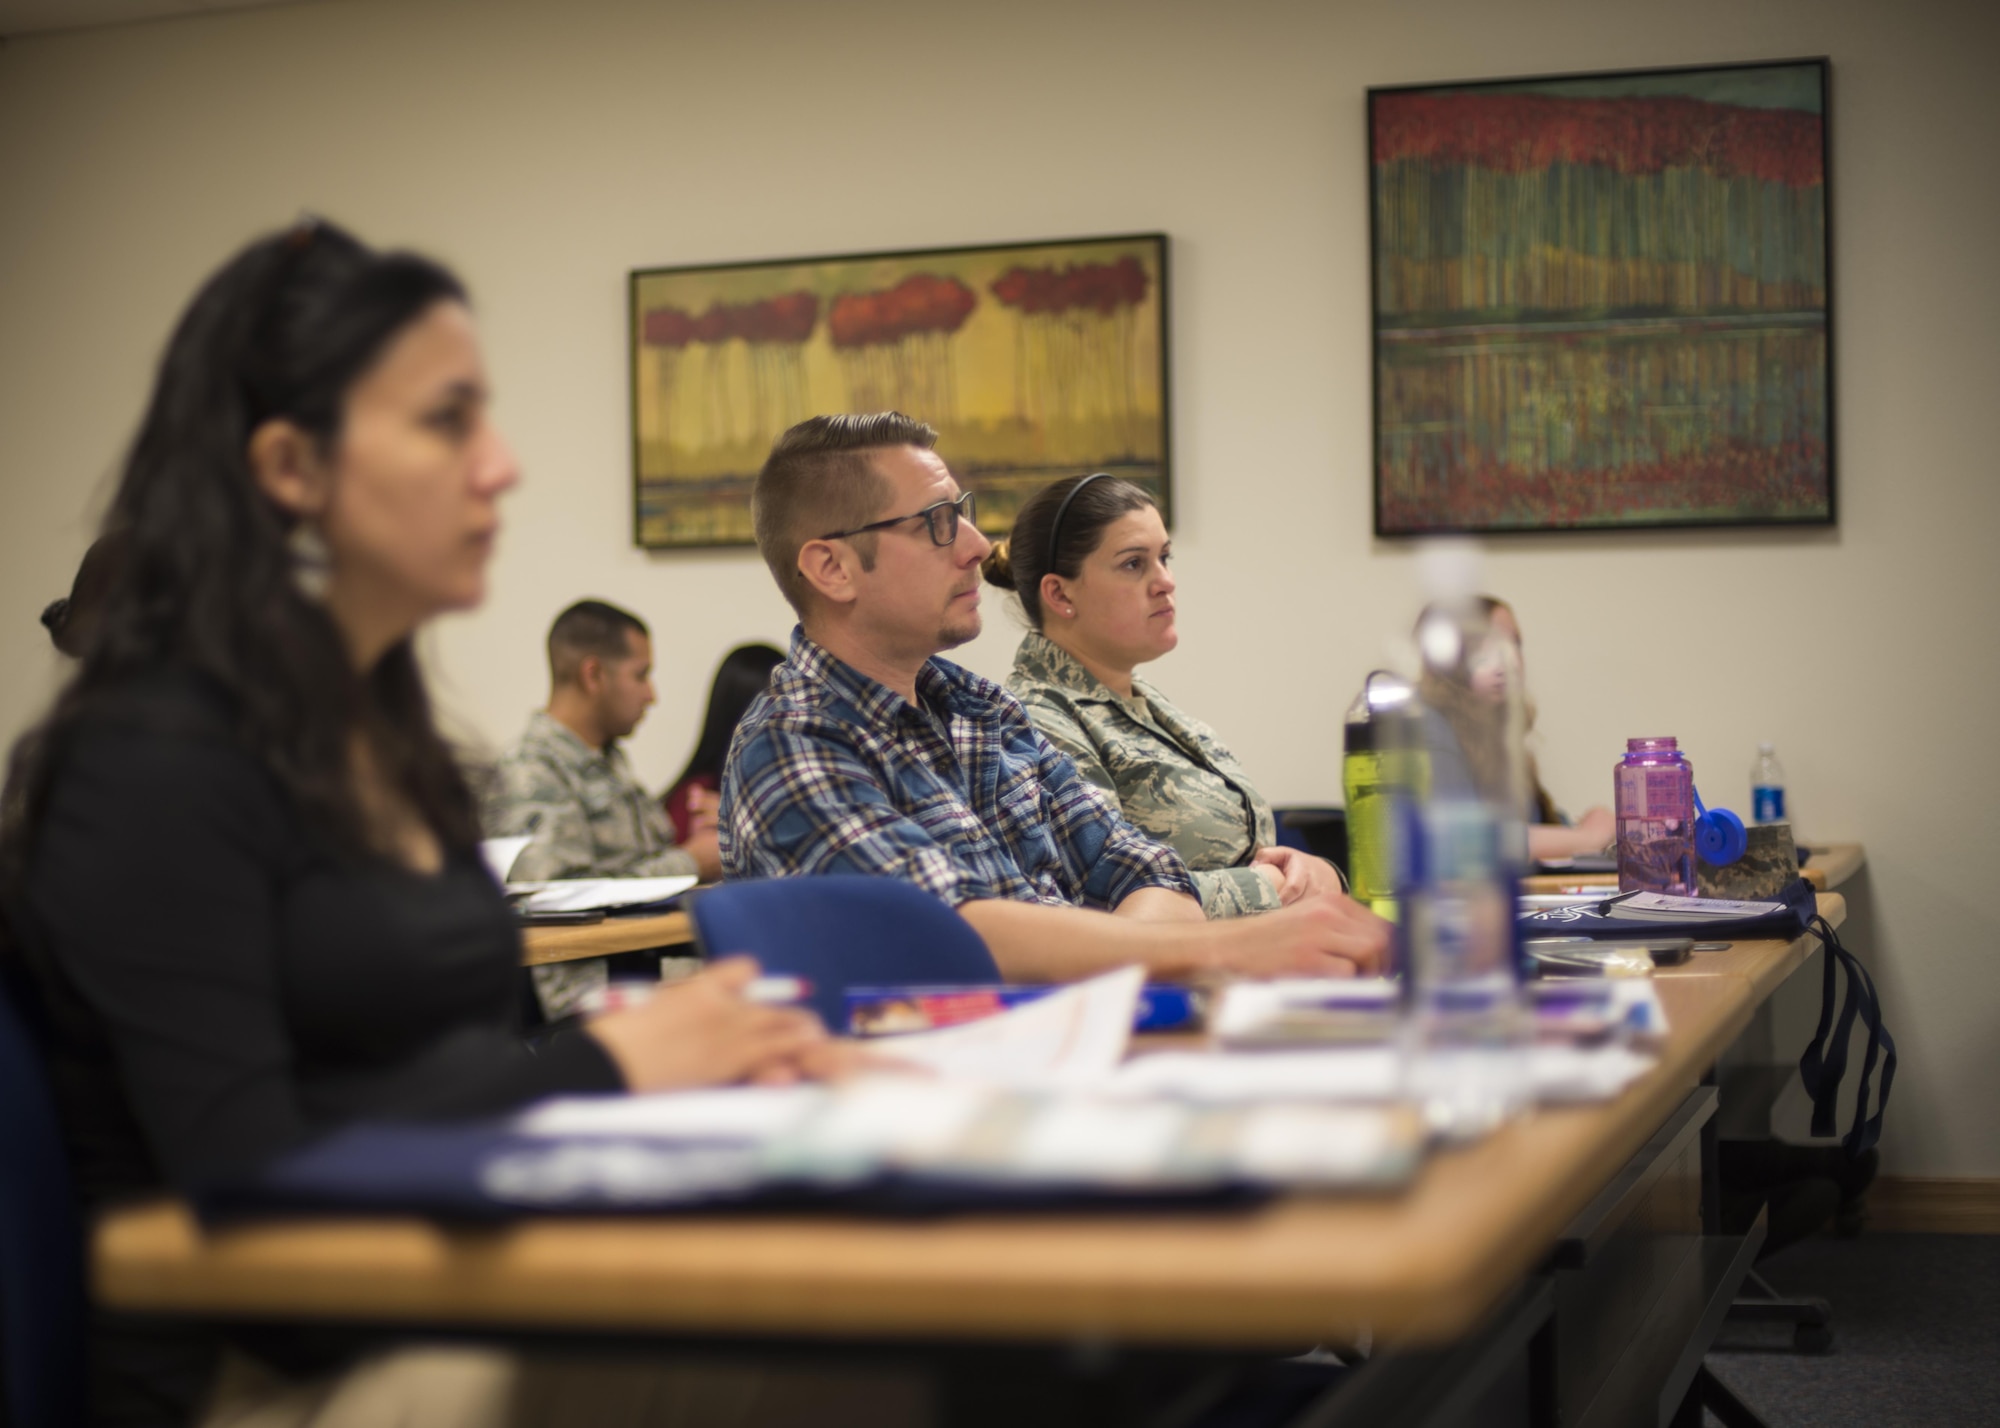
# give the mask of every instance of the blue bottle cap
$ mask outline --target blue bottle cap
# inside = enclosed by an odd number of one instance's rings
[[[1712,866],[1726,866],[1739,860],[1747,848],[1747,834],[1741,817],[1729,809],[1718,808],[1703,812],[1695,824],[1695,848],[1700,857]]]

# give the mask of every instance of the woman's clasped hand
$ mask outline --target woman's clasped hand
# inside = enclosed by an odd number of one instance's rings
[[[753,959],[741,956],[718,959],[690,978],[664,987],[643,1004],[598,1016],[587,1023],[587,1030],[607,1050],[632,1091],[660,1091],[742,1082],[783,1086],[803,1079],[838,1079],[860,1062],[853,1045],[835,1040],[810,1010],[761,1004],[745,995],[760,970]]]

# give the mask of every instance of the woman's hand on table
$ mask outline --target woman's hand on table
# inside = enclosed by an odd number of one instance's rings
[[[1599,806],[1590,809],[1573,825],[1537,824],[1529,828],[1530,855],[1539,861],[1600,854],[1616,840],[1615,819],[1610,809]]]
[[[704,884],[721,881],[721,867],[718,835],[712,822],[708,827],[695,829],[681,847],[694,858],[698,879]]]
[[[1282,846],[1273,846],[1257,850],[1251,863],[1273,881],[1282,905],[1288,906],[1304,896],[1323,893],[1340,894],[1346,891],[1338,870],[1329,862],[1298,849]]]
[[[1588,850],[1600,851],[1608,847],[1615,841],[1616,833],[1615,819],[1611,809],[1604,806],[1595,806],[1586,811],[1574,826],[1577,834]]]
[[[744,956],[721,959],[690,978],[662,987],[643,1004],[599,1016],[586,1023],[586,1031],[601,1043],[633,1092],[700,1087],[750,1081],[766,1084],[828,1078],[848,1068],[847,1058],[811,1011],[753,1003],[744,993],[760,971],[755,961]]]
[[[697,784],[689,787],[686,809],[691,835],[715,831],[718,825],[720,793]]]

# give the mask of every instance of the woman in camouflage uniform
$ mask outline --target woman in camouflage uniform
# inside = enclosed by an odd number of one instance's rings
[[[988,583],[1016,592],[1030,624],[1007,683],[1042,732],[1075,762],[1083,776],[1117,800],[1126,819],[1179,852],[1193,874],[1203,908],[1213,918],[1274,909],[1310,891],[1340,891],[1340,877],[1328,862],[1276,844],[1273,811],[1214,732],[1176,707],[1133,670],[1173,649],[1178,641],[1168,535],[1154,501],[1137,485],[1100,473],[1057,481],[1024,504],[1009,539],[998,544],[982,566]]]

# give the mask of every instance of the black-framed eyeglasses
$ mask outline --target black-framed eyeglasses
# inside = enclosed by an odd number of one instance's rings
[[[955,542],[961,521],[976,522],[976,504],[975,493],[968,491],[956,500],[940,501],[917,512],[870,523],[850,530],[829,533],[818,538],[824,540],[844,538],[893,526],[911,520],[922,519],[926,521],[930,537],[934,545],[942,547],[950,546]]]

